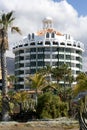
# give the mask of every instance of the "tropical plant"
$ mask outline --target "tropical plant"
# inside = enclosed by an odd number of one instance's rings
[[[52,94],[54,93],[48,92],[47,93],[43,93],[43,94],[39,96],[38,101],[37,108],[37,112],[38,118],[41,118],[46,119],[44,118],[48,119],[46,118],[52,118],[50,119],[55,118],[56,118],[64,116],[67,116],[67,103],[61,101],[59,96]]]
[[[52,82],[51,72],[52,68],[51,66],[47,65],[46,66],[38,70],[38,73],[42,75],[45,75],[46,76],[46,80],[49,82]]]
[[[7,79],[9,83],[9,88],[14,88],[15,86],[15,82],[17,82],[17,77],[14,75],[9,75],[7,78]]]
[[[19,91],[17,92],[13,95],[14,103],[19,105],[20,107],[20,111],[24,110],[25,108],[26,110],[29,108],[28,104],[29,99],[30,101],[30,94],[26,91]],[[28,108],[26,108],[25,107],[27,103],[27,106]]]
[[[8,41],[8,29],[11,28],[11,32],[14,32],[15,31],[19,33],[20,35],[21,33],[21,32],[19,28],[17,27],[12,26],[12,24],[15,19],[15,17],[13,17],[13,11],[6,13],[4,13],[2,14],[0,20],[0,27],[1,25],[0,34],[0,50],[1,56],[0,54],[1,58],[1,63],[2,77],[2,92],[3,98],[6,97],[7,91],[8,91],[7,88],[7,77],[6,62],[6,50],[10,49],[9,48]],[[3,114],[2,118],[3,120],[7,120],[6,119],[8,115],[7,113],[8,113],[5,109],[5,107],[4,109],[2,105],[2,116]]]
[[[26,83],[29,85],[31,89],[35,90],[36,98],[36,106],[37,104],[37,96],[39,91],[41,91],[45,86],[46,88],[47,82],[45,76],[38,73],[33,74],[35,75],[31,75],[26,78]]]
[[[84,73],[82,72],[76,77],[77,83],[73,88],[73,92],[75,96],[79,94],[81,92],[87,91],[87,75]]]

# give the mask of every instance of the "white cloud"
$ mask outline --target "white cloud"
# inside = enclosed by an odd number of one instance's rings
[[[23,36],[27,35],[30,32],[35,32],[42,28],[42,22],[43,18],[49,16],[53,18],[54,24],[54,28],[59,31],[63,33],[68,33],[72,35],[75,39],[82,41],[85,45],[86,47],[87,35],[87,16],[79,16],[77,11],[66,1],[54,2],[51,0],[24,0],[26,1],[22,0],[0,0],[0,9],[6,11],[14,10],[15,12],[16,19],[14,24],[20,27],[23,33]],[[83,66],[86,71],[86,68],[87,60],[86,56],[87,52],[86,51],[84,56],[85,58],[84,66]],[[14,42],[16,38],[17,41],[17,37],[13,36],[10,35],[10,41],[13,42]]]

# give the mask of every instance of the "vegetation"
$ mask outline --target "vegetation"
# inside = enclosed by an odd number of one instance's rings
[[[38,117],[43,119],[46,118],[44,119],[49,118],[53,119],[51,118],[57,118],[63,116],[67,116],[67,103],[61,101],[59,96],[52,94],[54,93],[47,92],[39,96],[37,107],[37,111]]]
[[[7,88],[8,90],[7,85],[7,77],[6,62],[6,50],[10,49],[9,48],[8,41],[8,29],[11,28],[11,32],[15,31],[14,30],[19,33],[21,33],[19,28],[17,27],[11,26],[12,24],[15,19],[13,16],[13,11],[6,13],[4,13],[2,14],[0,20],[0,27],[1,25],[0,34],[0,50],[1,56],[0,54],[1,58],[1,63],[2,77],[2,87],[3,85],[2,89],[2,93],[3,97],[2,100],[3,98],[2,103],[2,113],[3,117],[2,115],[2,120],[7,120],[9,116],[8,116],[7,112],[8,114],[8,112],[5,107],[5,103],[4,100],[5,102],[4,98],[6,98],[7,92],[8,91]]]
[[[87,75],[86,74],[82,72],[82,73],[79,74],[76,79],[77,81],[77,83],[73,89],[73,92],[75,96],[79,94],[80,92],[84,92],[87,91]]]

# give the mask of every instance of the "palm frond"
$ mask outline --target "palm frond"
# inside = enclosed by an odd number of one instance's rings
[[[11,18],[13,14],[13,11],[12,11],[8,13],[7,12],[6,17],[8,21],[11,19],[13,18]]]
[[[11,32],[15,32],[15,31],[20,34],[22,35],[21,30],[20,31],[19,27],[12,27],[11,30]]]
[[[15,19],[15,17],[14,17],[9,20],[9,24],[13,22]]]

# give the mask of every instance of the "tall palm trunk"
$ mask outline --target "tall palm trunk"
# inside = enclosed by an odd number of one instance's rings
[[[1,51],[1,63],[2,77],[2,93],[3,95],[7,94],[7,74],[6,61],[6,54],[4,50],[2,48]]]
[[[6,61],[6,55],[5,42],[5,36],[6,38],[4,29],[2,29],[2,34],[1,32],[2,36],[1,49],[0,47],[1,51],[0,50],[1,54],[1,65],[2,79],[2,119],[3,121],[7,121],[9,118],[9,104],[7,96],[7,74]]]

